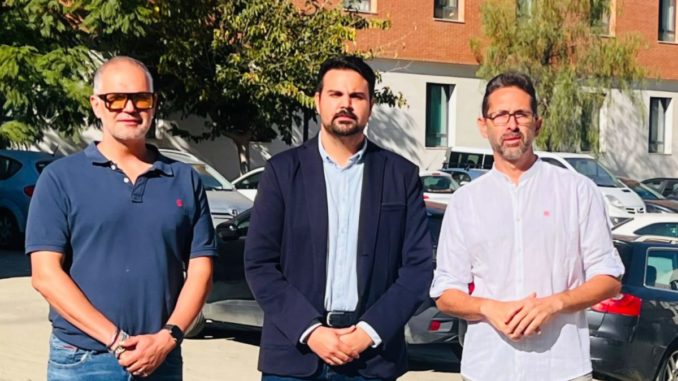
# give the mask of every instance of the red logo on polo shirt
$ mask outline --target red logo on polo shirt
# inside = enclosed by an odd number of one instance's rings
[[[544,217],[549,217],[550,215],[550,211],[546,210],[545,209],[543,213]]]
[[[183,205],[183,201],[181,199],[177,199],[176,202],[177,207],[182,207]]]

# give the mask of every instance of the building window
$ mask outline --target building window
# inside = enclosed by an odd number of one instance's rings
[[[517,0],[516,5],[516,14],[518,19],[530,19],[534,11],[534,0]]]
[[[616,16],[616,0],[610,0],[607,5],[597,1],[591,0],[591,25],[597,30],[600,35],[609,36],[614,36],[615,32]]]
[[[649,133],[649,153],[667,153],[665,144],[666,140],[666,134],[668,130],[669,116],[669,108],[671,100],[670,98],[650,98],[650,110]]]
[[[456,21],[463,21],[464,0],[434,0],[434,18],[438,19]]]
[[[376,0],[344,0],[344,8],[348,10],[353,11],[372,13],[376,12]]]
[[[450,110],[451,96],[455,87],[451,85],[435,84],[427,84],[426,130],[426,147],[448,147],[448,129],[450,118],[449,114]]]
[[[658,37],[660,41],[672,42],[676,42],[676,0],[660,0],[659,13],[659,35]]]

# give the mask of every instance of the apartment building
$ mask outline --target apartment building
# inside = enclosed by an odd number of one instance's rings
[[[425,168],[433,169],[442,165],[448,147],[489,147],[478,133],[475,122],[479,114],[485,82],[475,76],[479,65],[470,47],[470,38],[482,36],[480,11],[482,0],[345,0],[343,5],[358,10],[367,16],[390,19],[392,26],[387,30],[371,30],[359,33],[358,48],[374,50],[378,58],[370,63],[382,72],[383,84],[403,94],[409,106],[400,110],[378,107],[369,126],[369,135],[381,144],[399,152]],[[606,20],[609,31],[607,38],[616,38],[630,32],[639,33],[646,42],[637,59],[653,75],[638,93],[645,109],[642,113],[617,91],[606,95],[610,106],[600,109],[600,157],[614,172],[641,179],[656,176],[678,176],[678,134],[673,132],[678,125],[678,38],[676,32],[676,0],[613,0],[611,16]],[[523,6],[529,6],[530,0],[516,0]]]

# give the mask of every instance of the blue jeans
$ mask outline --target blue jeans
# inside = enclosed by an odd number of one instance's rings
[[[337,373],[332,367],[324,363],[322,367],[315,375],[309,377],[303,378],[283,376],[268,374],[262,374],[262,381],[395,381],[395,379],[366,378],[362,376],[350,376]]]
[[[107,352],[100,352],[81,349],[65,342],[52,335],[50,339],[50,351],[47,374],[47,381],[123,381],[140,380],[159,381],[163,380],[182,381],[182,360],[180,347],[172,351],[154,373],[145,378],[136,377],[127,372],[113,355]]]

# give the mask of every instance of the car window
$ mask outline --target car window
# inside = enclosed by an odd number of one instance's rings
[[[470,176],[466,173],[462,172],[455,172],[451,173],[452,178],[459,183],[464,182],[469,182],[472,180]]]
[[[678,290],[678,251],[676,251],[649,249],[647,257],[645,275],[645,285],[652,287],[662,288],[667,289]]]
[[[544,162],[551,164],[564,169],[567,169],[564,164],[563,164],[556,159],[552,158],[548,158],[540,157],[540,159]]]
[[[212,167],[202,163],[193,163],[192,166],[199,174],[203,183],[205,190],[233,190],[233,185],[224,178]]]
[[[668,223],[659,223],[651,224],[635,231],[634,234],[639,235],[652,235],[663,236],[667,237],[678,238],[678,223],[666,222]]]
[[[487,155],[479,153],[453,152],[450,153],[450,158],[448,164],[448,168],[485,168],[485,166],[489,164],[489,168],[492,168],[493,159],[492,155]],[[489,159],[486,157],[489,156]]]
[[[428,223],[433,245],[434,253],[437,247],[443,216],[443,214],[436,214],[428,213]]]
[[[634,183],[627,185],[643,199],[646,200],[662,200],[667,198],[665,197],[652,188],[644,184],[640,183]]]
[[[647,180],[643,182],[643,183],[649,186],[657,191],[661,191],[661,180],[653,180],[647,181]]]
[[[565,160],[578,172],[588,177],[595,182],[597,186],[606,187],[618,187],[619,182],[610,172],[595,160],[590,158],[566,158]]]
[[[22,165],[21,163],[13,159],[5,157],[0,156],[0,180],[5,180],[9,178],[18,172]]]
[[[256,190],[258,186],[260,176],[262,172],[258,172],[241,180],[236,186],[237,189],[252,189]]]
[[[421,179],[424,190],[424,192],[435,193],[453,193],[458,187],[457,185],[451,177],[441,176],[422,176]]]
[[[42,173],[42,172],[46,166],[50,164],[53,160],[47,160],[43,161],[40,161],[35,164],[36,169],[39,174]]]

